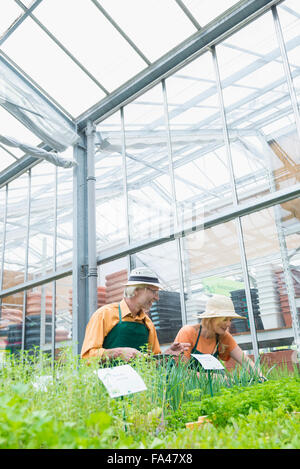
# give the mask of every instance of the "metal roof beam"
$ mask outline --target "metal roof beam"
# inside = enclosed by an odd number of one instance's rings
[[[37,164],[42,160],[40,159],[26,155],[18,160],[18,161],[5,168],[0,174],[0,188],[11,181],[15,178],[20,176],[29,169]]]

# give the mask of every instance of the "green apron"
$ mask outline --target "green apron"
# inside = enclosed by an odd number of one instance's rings
[[[105,338],[103,344],[103,348],[108,349],[122,347],[130,347],[139,350],[143,347],[148,344],[149,331],[145,324],[135,322],[123,321],[122,320],[120,304],[119,305],[119,321],[112,329]]]
[[[191,354],[203,354],[203,353],[198,351],[197,348],[197,347],[201,333],[201,331],[202,327],[200,325],[198,336],[195,344],[191,352]],[[218,359],[219,355],[219,336],[220,335],[216,334],[216,350],[213,356]]]
[[[196,342],[191,352],[191,354],[203,354],[203,353],[197,350],[197,347],[201,333],[201,331],[202,327],[200,325],[199,330],[199,331]],[[216,346],[215,353],[213,353],[213,356],[218,359],[219,357],[219,336],[220,335],[216,334]],[[193,357],[192,358],[191,367],[199,370],[202,369],[202,368],[199,362]]]

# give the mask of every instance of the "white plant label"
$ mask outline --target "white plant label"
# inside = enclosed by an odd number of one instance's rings
[[[109,393],[110,397],[114,398],[127,395],[134,393],[143,391],[147,389],[147,388],[143,380],[137,372],[129,365],[115,366],[117,367],[99,369],[97,373],[98,377],[102,382]]]
[[[225,368],[224,367],[219,360],[212,355],[210,354],[190,354],[197,360],[198,360],[202,367],[206,370],[222,370]]]

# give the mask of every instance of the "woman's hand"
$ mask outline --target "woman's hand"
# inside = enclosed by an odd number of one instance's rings
[[[189,349],[191,345],[190,343],[186,343],[174,342],[169,348],[165,350],[164,354],[167,355],[180,356],[178,355],[182,354]]]

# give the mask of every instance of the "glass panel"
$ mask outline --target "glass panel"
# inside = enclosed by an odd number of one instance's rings
[[[16,160],[10,153],[6,151],[5,147],[0,144],[0,172],[10,165],[14,163]]]
[[[298,104],[300,101],[299,93],[300,94],[299,62],[300,46],[299,32],[300,14],[300,3],[296,0],[286,0],[277,6],[277,9],[284,38],[286,45],[290,68],[293,76],[294,85],[298,98]]]
[[[53,299],[53,283],[51,282],[26,291],[25,328],[25,341],[24,346],[25,350],[30,350],[40,346],[43,351],[51,351],[52,335]],[[13,352],[21,350],[22,330],[22,321],[24,296],[24,292],[20,292],[3,298],[0,325],[0,349],[9,350]],[[72,330],[72,277],[70,276],[56,281],[56,317],[55,332],[56,352],[61,348],[70,343]]]
[[[176,197],[178,202],[183,206],[192,205],[201,219],[204,210],[207,214],[222,210],[232,204],[232,198],[226,154],[220,117],[218,97],[211,54],[207,52],[166,80],[168,100],[169,118],[175,174]]]
[[[111,0],[102,0],[101,4],[123,30],[145,55],[151,62],[157,59],[195,32],[195,28],[187,17],[175,2],[171,0],[164,0],[163,2],[156,0],[150,2],[147,0],[131,0],[129,4],[121,0],[109,1]],[[130,4],[131,14],[128,14],[128,8]],[[155,29],[155,40],[153,40],[153,32]]]
[[[56,259],[57,265],[57,271],[72,264],[73,236],[73,169],[57,168],[57,243],[56,247],[57,251],[57,255]],[[68,158],[72,158],[71,154]]]
[[[0,38],[2,34],[6,32],[6,31],[18,17],[22,14],[23,10],[17,6],[15,2],[13,2],[10,0],[2,0],[1,5],[0,26]]]
[[[109,91],[115,89],[144,68],[145,63],[96,7],[92,2],[75,2],[71,0],[44,0],[33,13],[76,58]],[[125,9],[128,15],[128,3]],[[94,102],[98,101],[95,96]]]
[[[259,344],[261,348],[271,348],[291,345],[293,341],[293,332],[290,328],[291,324],[290,307],[284,268],[284,258],[287,257],[299,247],[299,239],[293,232],[295,228],[299,227],[299,222],[293,214],[294,203],[297,207],[297,201],[292,201],[278,206],[260,211],[242,218],[243,233],[249,273],[257,290],[258,298],[258,307],[263,325],[264,333],[259,336]],[[284,247],[285,241],[283,235],[280,243],[280,232],[285,226],[288,219],[292,236],[289,238],[288,251]],[[290,263],[295,277],[295,283],[299,281],[300,275],[296,262],[295,266]],[[300,291],[298,285],[296,289],[297,297]]]
[[[28,8],[36,1],[34,0],[22,0],[22,3]]]
[[[167,147],[162,90],[161,83],[124,108],[127,177],[130,241],[153,239],[163,236],[169,236],[173,225],[173,213],[168,154]]]
[[[238,2],[235,0],[222,0],[221,2],[218,0],[213,0],[209,2],[209,8],[205,0],[184,0],[184,4],[190,11],[202,28],[208,23]]]
[[[0,323],[0,350],[2,351],[15,353],[20,351],[22,346],[22,335],[23,313],[23,306],[24,292],[19,292],[19,293],[5,297],[2,300],[1,314]]]
[[[72,340],[72,276],[68,276],[63,278],[56,281],[56,323],[55,334],[56,348],[60,348],[62,347]]]
[[[229,132],[231,151],[239,201],[243,201],[262,196],[271,191],[296,183],[299,177],[299,140],[295,132],[295,121],[280,52],[277,41],[271,11],[243,28],[217,47],[217,54],[222,84],[227,123]]]
[[[153,303],[149,313],[149,315],[155,325],[159,342],[163,349],[166,344],[172,343],[182,325],[182,318],[180,296],[180,290],[177,249],[176,242],[172,241],[156,247],[142,251],[131,256],[131,262],[134,267],[147,267],[155,272],[165,289],[159,292],[159,300]]]
[[[244,280],[240,260],[240,252],[235,221],[231,221],[187,236],[183,240],[183,254],[184,284],[186,299],[187,324],[198,324],[197,314],[204,312],[207,300],[214,294],[220,294],[230,297],[234,303],[235,311],[246,319],[234,319],[229,330],[242,349],[251,350],[252,346]],[[253,302],[254,315],[257,328],[261,328],[260,316],[255,311]],[[252,298],[256,294],[251,283]]]
[[[29,245],[28,256],[30,279],[35,278],[42,277],[53,271],[53,243],[54,221],[54,166],[46,162],[42,162],[31,170],[31,209],[30,224]]]
[[[77,116],[105,96],[103,92],[36,24],[32,19],[27,18],[7,40],[2,47],[5,53],[13,60],[30,76],[50,95],[62,106],[73,115]],[[26,44],[26,47],[20,47],[20,44]],[[72,86],[70,86],[70,79],[72,79]]]
[[[95,174],[96,178],[96,219],[97,249],[99,253],[114,247],[118,247],[127,242],[125,199],[123,178],[122,139],[120,113],[118,112],[97,126],[98,135],[96,139]]]
[[[53,296],[52,283],[48,283],[34,288],[27,293],[26,306],[25,343],[25,349],[33,349],[40,346],[43,350],[46,344],[51,344],[52,330],[52,310]]]
[[[300,250],[300,200],[297,198],[280,205],[280,210],[278,207],[278,215],[283,231],[284,244],[286,247],[286,253],[291,271],[291,276],[290,281],[293,286],[293,290],[291,294],[294,298],[295,304],[298,314],[298,331],[300,328],[300,258],[299,254]],[[280,271],[277,276],[280,276],[277,281],[281,283],[279,290],[281,309],[286,327],[291,327],[291,313],[292,307],[290,297],[286,298],[287,292],[287,277]]]
[[[25,338],[26,350],[40,345],[42,350],[51,351],[52,337],[53,303],[53,291],[54,282],[50,282],[34,288],[27,293],[26,308],[26,321]],[[55,326],[55,340],[56,351],[67,344],[71,340],[72,328],[72,276],[56,280]]]
[[[8,191],[7,221],[6,230],[5,257],[4,266],[3,289],[7,289],[24,282],[25,266],[26,244],[27,214],[28,180],[28,174],[26,173],[10,183]]]

